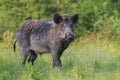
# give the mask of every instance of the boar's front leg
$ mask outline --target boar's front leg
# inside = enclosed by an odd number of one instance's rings
[[[53,58],[53,66],[52,64],[53,67],[57,66],[58,67],[62,67],[62,63],[61,62],[60,57],[62,53],[60,51],[56,51],[54,49],[51,53]]]

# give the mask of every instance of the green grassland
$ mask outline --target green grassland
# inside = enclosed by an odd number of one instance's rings
[[[85,38],[81,37],[77,39],[68,47],[70,48],[66,49],[61,58],[62,60],[63,67],[62,69],[56,68],[52,68],[51,62],[52,64],[52,58],[50,54],[46,54],[39,56],[35,62],[35,64],[33,67],[32,65],[27,63],[25,67],[22,67],[21,64],[21,57],[19,53],[20,53],[18,48],[17,46],[17,51],[18,52],[14,53],[12,47],[6,48],[3,49],[1,46],[0,51],[0,80],[120,80],[120,51],[119,53],[120,46],[115,43],[108,40],[100,40],[92,38],[84,37]]]

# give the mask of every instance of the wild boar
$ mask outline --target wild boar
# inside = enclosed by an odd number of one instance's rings
[[[14,43],[14,51],[15,49],[15,45],[17,41],[23,58],[22,64],[24,65],[26,61],[28,56],[29,56],[28,61],[29,63],[30,61],[33,65],[36,58],[37,58],[38,54],[42,54],[48,52],[50,52],[52,56],[53,60],[53,67],[57,66],[58,67],[62,67],[62,64],[60,58],[64,50],[69,46],[70,42],[72,42],[73,41],[75,36],[73,32],[73,26],[78,23],[79,15],[77,14],[75,14],[71,16],[65,15],[62,17],[59,13],[55,13],[52,18],[54,18],[50,21],[34,20],[30,20],[26,21],[17,31],[16,34],[16,39]]]

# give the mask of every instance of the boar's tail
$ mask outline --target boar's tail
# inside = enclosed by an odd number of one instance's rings
[[[13,46],[14,52],[16,51],[16,44],[17,40],[15,38]]]

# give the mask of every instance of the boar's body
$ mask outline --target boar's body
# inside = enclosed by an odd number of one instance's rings
[[[23,55],[23,60],[22,64],[25,64],[27,58],[29,55],[28,62],[32,62],[33,65],[35,60],[36,59],[38,54],[42,54],[48,52],[50,52],[53,58],[53,67],[56,66],[60,67],[62,66],[61,62],[60,57],[61,56],[63,51],[68,47],[69,43],[73,40],[74,36],[73,31],[72,33],[72,29],[69,23],[72,23],[68,20],[68,17],[64,18],[66,19],[62,18],[59,14],[54,14],[53,19],[53,21],[49,21],[33,20],[29,20],[24,23],[18,30],[16,33],[16,39],[19,45],[21,51],[22,57]],[[72,17],[71,16],[72,22],[75,22],[75,19],[73,18],[72,20]],[[77,14],[73,16],[74,17],[75,17],[78,16]],[[72,21],[73,19],[74,19],[74,21]]]

